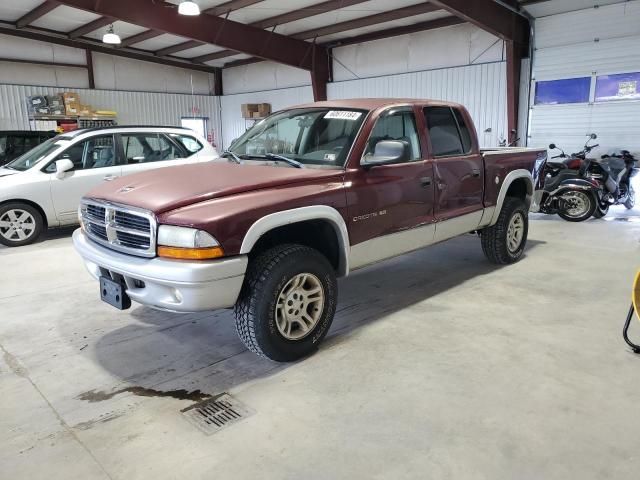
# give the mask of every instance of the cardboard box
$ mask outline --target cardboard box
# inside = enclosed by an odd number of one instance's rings
[[[253,112],[257,112],[258,110],[258,104],[242,104],[241,106],[241,110],[243,118],[252,118],[253,116]]]
[[[80,109],[80,104],[76,102],[75,103],[71,102],[69,103],[65,103],[66,114],[69,115],[79,115]]]
[[[92,107],[91,105],[80,104],[79,107],[79,115],[82,116],[91,116],[93,112]]]
[[[258,104],[258,112],[262,118],[269,116],[271,113],[271,104],[267,103],[260,103],[262,104]]]
[[[74,92],[63,92],[62,95],[65,106],[67,106],[70,104],[79,104],[80,102],[78,94]]]
[[[65,107],[61,106],[50,106],[48,107],[47,107],[49,116],[50,115],[58,115],[62,116],[66,114],[66,112]]]
[[[261,112],[256,111],[251,113],[251,118],[255,118],[253,119],[259,118],[257,119],[264,117],[259,113]]]
[[[64,107],[64,100],[62,96],[58,95],[47,95],[46,97],[47,105],[50,107]]]
[[[49,114],[49,108],[45,106],[41,106],[43,107],[35,107],[31,110],[33,114],[45,115]]]

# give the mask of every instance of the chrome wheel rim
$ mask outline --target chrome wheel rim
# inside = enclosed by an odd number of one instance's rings
[[[0,235],[5,239],[9,241],[23,241],[28,239],[35,232],[36,226],[35,219],[32,214],[25,210],[16,208],[6,211],[0,218]]]
[[[519,249],[521,245],[524,234],[524,217],[521,213],[517,212],[512,217],[509,223],[507,233],[507,245],[509,252],[513,253]]]
[[[582,192],[576,191],[572,191],[561,196],[565,204],[564,213],[571,218],[578,218],[584,216],[589,210],[591,203],[591,201],[588,195]]]
[[[308,273],[302,273],[295,276],[288,281],[279,293],[275,310],[277,329],[286,340],[299,340],[310,334],[314,329],[323,313],[325,296],[322,284],[316,275]]]

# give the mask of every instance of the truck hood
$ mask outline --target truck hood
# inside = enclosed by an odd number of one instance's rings
[[[154,213],[159,214],[189,205],[213,199],[250,191],[269,188],[278,188],[288,184],[321,180],[333,177],[342,177],[343,170],[309,168],[303,169],[262,165],[242,165],[214,162],[163,168],[141,173],[125,176],[103,184],[87,193],[85,197],[98,199],[146,209]]]

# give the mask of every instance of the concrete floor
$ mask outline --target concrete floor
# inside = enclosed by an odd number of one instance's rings
[[[554,217],[533,216],[528,249],[520,264],[496,269],[484,261],[478,240],[470,235],[361,271],[340,283],[340,308],[324,347],[314,356],[296,364],[278,365],[258,358],[246,351],[236,336],[230,311],[184,316],[157,312],[138,306],[121,313],[99,301],[97,283],[91,280],[71,247],[69,230],[50,234],[48,240],[29,247],[0,250],[0,478],[5,479],[278,479],[571,479],[633,479],[640,471],[639,358],[628,351],[620,335],[640,250],[640,213],[615,210],[605,220],[571,224]],[[194,402],[158,395],[180,389],[215,394],[229,392],[255,412],[251,417],[208,437],[185,420],[179,411]]]

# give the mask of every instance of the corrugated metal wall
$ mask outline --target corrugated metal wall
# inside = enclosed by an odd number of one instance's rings
[[[305,86],[275,90],[256,92],[220,96],[222,113],[221,123],[222,125],[222,136],[224,149],[228,147],[232,141],[244,133],[249,127],[253,125],[254,121],[250,120],[244,120],[241,115],[241,105],[245,103],[271,103],[273,112],[294,105],[313,102],[313,94],[310,86]]]
[[[617,148],[640,150],[640,101],[625,101],[593,104],[594,94],[592,87],[590,102],[581,104],[543,105],[533,105],[536,81],[633,72],[640,72],[640,0],[621,3],[539,18],[535,21],[536,43],[532,88],[530,133],[529,146],[543,147],[553,142],[563,147],[567,152],[580,150],[588,133],[596,132],[601,149],[597,154]]]
[[[329,99],[379,97],[398,97],[435,99],[458,102],[466,106],[475,122],[481,146],[485,147],[496,146],[500,140],[506,137],[507,124],[506,119],[506,62],[489,63],[371,78],[331,83],[328,87]],[[488,134],[484,131],[488,129],[492,129]]]
[[[215,136],[218,144],[221,134],[220,127],[220,105],[219,98],[215,96],[115,91],[107,90],[74,89],[79,95],[83,103],[89,104],[96,108],[108,109],[118,111],[118,124],[175,125],[180,125],[180,117],[185,116],[209,117],[209,129],[215,131]],[[29,124],[25,97],[33,95],[52,95],[68,90],[55,87],[39,87],[15,85],[0,85],[0,129],[29,129]]]

